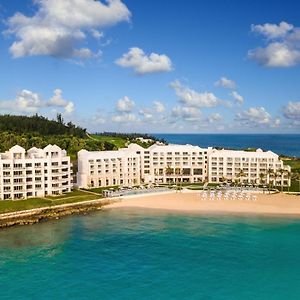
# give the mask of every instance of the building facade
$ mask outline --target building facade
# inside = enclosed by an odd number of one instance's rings
[[[78,162],[77,185],[83,188],[93,188],[118,185],[125,186],[130,186],[139,185],[141,182],[141,167],[140,165],[141,159],[140,155],[129,149],[125,148],[118,151],[90,151],[82,150],[78,152]]]
[[[24,148],[17,145],[10,149],[10,150],[0,154],[0,199],[26,199],[32,197],[44,197],[48,195],[58,195],[66,192],[70,192],[73,184],[72,181],[72,165],[66,151],[55,145],[47,145],[44,149],[40,149],[33,147],[26,152]]]
[[[201,148],[197,146],[187,145],[153,145],[146,149],[136,144],[131,144],[126,148],[116,151],[109,151],[89,152],[85,150],[80,151],[78,157],[78,186],[87,188],[90,187],[101,187],[117,185],[126,186],[130,186],[137,185],[141,183],[172,183],[187,182],[191,183],[204,182],[216,183],[227,182],[236,182],[252,184],[267,184],[271,182],[275,185],[290,185],[290,179],[288,175],[290,168],[289,166],[284,166],[278,155],[270,151],[264,152],[259,149],[255,152],[228,150],[218,150],[211,148]]]
[[[271,151],[267,151],[265,152],[260,149],[253,151],[222,150],[221,150],[213,149],[210,153],[208,163],[208,181],[217,183],[226,181],[255,184],[267,184],[271,182],[275,185],[282,185],[286,186],[290,185],[290,179],[287,174],[291,171],[290,166],[285,166],[279,156]]]

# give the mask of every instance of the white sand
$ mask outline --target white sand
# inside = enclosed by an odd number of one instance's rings
[[[269,214],[300,215],[300,196],[283,194],[282,193],[274,194],[257,194],[257,201],[241,200],[201,200],[200,192],[198,191],[188,192],[177,193],[173,192],[161,194],[142,195],[133,197],[124,197],[124,199],[119,202],[106,206],[106,208],[128,208],[132,207],[137,208],[144,208],[170,210],[192,212],[198,213],[205,212],[228,213]]]

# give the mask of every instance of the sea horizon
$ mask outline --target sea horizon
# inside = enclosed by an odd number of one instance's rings
[[[168,143],[181,144],[190,144],[202,147],[221,147],[235,149],[260,148],[264,150],[270,150],[280,155],[284,155],[294,157],[300,157],[300,134],[226,134],[221,134],[217,133],[213,134],[187,134],[177,133],[175,134],[155,134],[154,137],[165,139]]]

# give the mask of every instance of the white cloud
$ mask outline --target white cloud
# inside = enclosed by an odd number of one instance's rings
[[[209,115],[207,119],[209,123],[213,123],[218,122],[222,120],[222,117],[220,113],[211,113],[213,114]]]
[[[136,74],[142,75],[152,73],[167,72],[172,70],[172,63],[170,59],[167,55],[161,54],[151,53],[148,57],[141,48],[134,47],[129,49],[128,53],[123,54],[123,56],[115,61],[116,64],[122,67],[129,68],[133,68]]]
[[[131,112],[135,105],[135,102],[128,97],[126,96],[122,97],[124,98],[119,99],[116,105],[116,110],[120,112]]]
[[[108,0],[105,4],[99,1],[89,0],[40,0],[35,2],[38,6],[38,10],[32,17],[28,17],[20,13],[16,13],[15,15],[8,19],[8,29],[6,33],[14,35],[17,38],[10,48],[11,55],[16,58],[25,56],[46,55],[57,57],[78,57],[83,58],[92,57],[92,50],[87,48],[82,48],[76,49],[75,46],[86,39],[87,34],[90,34],[96,38],[100,38],[100,32],[97,30],[106,26],[110,26],[122,21],[129,21],[131,14],[127,7],[119,0]]]
[[[148,121],[152,121],[154,116],[153,115],[152,111],[150,109],[144,108],[140,110],[139,113],[143,118],[144,120]]]
[[[51,106],[62,107],[64,108],[66,113],[70,114],[75,110],[74,103],[70,101],[66,100],[62,97],[62,91],[61,89],[57,89],[55,90],[54,91],[54,96],[48,100],[50,101],[47,102],[47,106]]]
[[[256,48],[248,51],[248,57],[254,60],[260,64],[267,67],[289,67],[297,65],[300,61],[300,28],[295,27],[292,25],[282,21],[279,25],[273,24],[256,25],[252,25],[252,31],[259,33],[267,38],[267,42],[266,46]]]
[[[218,81],[215,82],[215,86],[227,88],[232,89],[236,88],[236,84],[235,81],[232,80],[225,77],[221,77]]]
[[[230,94],[235,100],[238,104],[243,104],[244,100],[244,98],[239,94],[235,91],[232,91]]]
[[[31,91],[23,89],[17,96],[16,99],[12,100],[0,101],[0,110],[9,113],[36,113],[43,109],[47,107],[54,108],[60,107],[63,108],[65,113],[70,114],[75,111],[75,107],[73,102],[65,100],[62,96],[62,92],[60,89],[56,89],[53,96],[48,101],[44,101],[40,95]]]
[[[112,116],[112,120],[113,122],[122,123],[129,123],[138,121],[138,119],[135,114],[131,113],[122,113],[124,114],[120,114]]]
[[[260,47],[249,51],[248,56],[256,61],[260,64],[269,67],[290,67],[295,65],[300,62],[300,51],[294,48],[289,45],[282,42],[275,42],[271,43],[265,47]]]
[[[236,120],[240,122],[243,126],[244,125],[252,127],[267,126],[267,127],[272,126],[274,125],[274,121],[270,113],[266,111],[267,110],[263,107],[252,107],[248,109],[243,111],[236,114]]]
[[[98,40],[104,37],[104,33],[99,31],[100,30],[97,30],[93,28],[92,30],[91,28],[91,33],[94,38]]]
[[[159,101],[158,102],[157,100],[153,102],[155,112],[160,113],[161,113],[165,111],[165,107],[163,103]]]
[[[290,101],[284,108],[283,112],[285,117],[286,118],[288,119],[300,121],[300,102],[292,102]]]
[[[283,21],[278,24],[279,25],[275,24],[266,23],[262,25],[256,25],[252,24],[251,27],[252,32],[255,32],[260,34],[264,36],[269,39],[273,39],[283,37],[287,35],[294,27],[292,24],[289,24]]]
[[[198,121],[201,117],[201,113],[199,109],[194,107],[178,106],[177,106],[173,108],[171,113],[172,117],[183,119],[185,121],[189,122],[193,122]]]
[[[200,93],[187,87],[182,85],[178,80],[174,81],[170,85],[174,90],[180,101],[186,105],[186,106],[197,107],[205,107],[207,108],[214,107],[220,104],[224,104],[224,101],[221,100],[216,97],[213,93],[207,92]]]

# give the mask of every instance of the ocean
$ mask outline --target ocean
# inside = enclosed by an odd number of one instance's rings
[[[155,134],[156,137],[163,138],[170,143],[199,145],[201,147],[220,147],[236,149],[255,148],[260,148],[264,150],[270,150],[278,154],[300,157],[300,134]]]
[[[162,300],[166,299],[241,300],[287,300],[300,300],[300,239],[298,238],[300,230],[300,220],[291,218],[243,216],[194,215],[138,209],[113,209],[85,215],[68,217],[57,221],[51,221],[30,226],[10,228],[0,231],[0,299],[52,299],[120,299],[124,300],[145,299]]]

